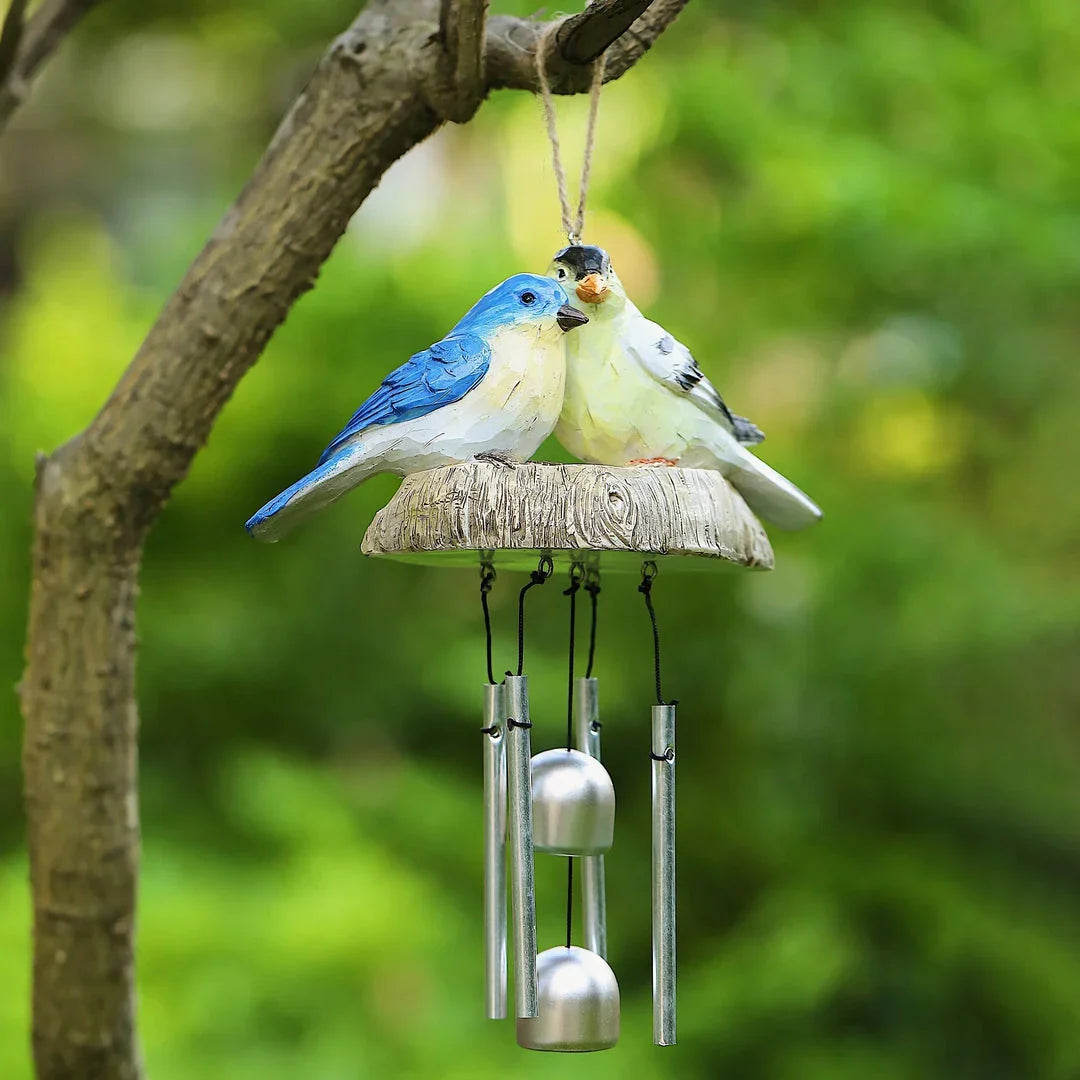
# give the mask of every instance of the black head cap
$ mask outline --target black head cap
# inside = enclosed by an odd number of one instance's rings
[[[555,260],[563,263],[571,268],[574,272],[576,280],[580,280],[590,273],[599,273],[606,276],[610,271],[610,260],[608,255],[602,248],[584,245],[570,245],[559,252],[554,256]]]

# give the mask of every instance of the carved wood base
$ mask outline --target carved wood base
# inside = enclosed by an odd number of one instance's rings
[[[773,551],[763,528],[734,488],[717,472],[693,469],[530,463],[510,468],[473,461],[407,476],[388,505],[376,514],[361,544],[364,554],[435,564],[477,567],[483,551],[490,551],[498,568],[532,570],[541,554],[549,554],[558,562],[602,563],[604,570],[638,572],[644,557],[664,558],[669,570],[707,567],[721,562],[762,569],[774,567]],[[673,559],[690,554],[698,559]]]

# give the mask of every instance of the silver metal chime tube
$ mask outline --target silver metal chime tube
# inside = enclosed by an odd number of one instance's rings
[[[504,1019],[507,1015],[507,952],[506,863],[507,789],[506,735],[503,685],[489,683],[484,686],[484,908],[486,1016],[490,1019]]]
[[[531,1018],[539,1015],[532,819],[531,764],[531,741],[529,728],[528,681],[526,676],[506,675],[503,708],[506,718],[506,732],[508,763],[508,833],[509,837],[515,973],[514,977],[517,1018]]]
[[[566,943],[542,951],[537,958],[539,1009],[538,1017],[517,1020],[518,1044],[528,1049],[550,1051],[600,1051],[616,1045],[620,1028],[620,995],[617,979],[605,958],[591,948],[580,948],[571,944],[569,912]],[[534,850],[574,858],[580,866],[594,862],[612,846],[615,815],[615,792],[611,779],[596,755],[577,749],[556,748],[539,753],[532,761]]]
[[[674,1045],[676,1041],[676,926],[675,859],[675,744],[676,706],[660,704],[652,707],[652,909],[653,987],[653,1042],[658,1045]]]
[[[582,900],[583,904],[583,931],[586,948],[607,960],[606,901],[604,855],[581,857]],[[575,680],[575,736],[578,749],[596,759],[601,759],[598,693],[598,685],[596,677],[580,677]]]

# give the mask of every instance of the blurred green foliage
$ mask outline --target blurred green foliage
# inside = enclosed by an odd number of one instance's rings
[[[646,61],[604,94],[589,238],[606,245],[638,300],[691,346],[730,402],[768,431],[763,454],[821,501],[827,517],[812,533],[776,537],[776,572],[661,576],[655,593],[667,646],[667,685],[680,700],[680,1046],[663,1052],[649,1046],[648,626],[631,578],[604,581],[599,662],[607,755],[620,797],[617,845],[608,862],[612,959],[624,992],[624,1039],[613,1053],[570,1059],[517,1051],[511,1028],[482,1020],[478,715],[484,644],[474,575],[363,561],[358,540],[394,481],[377,478],[279,547],[255,546],[240,527],[249,513],[302,472],[384,372],[444,332],[479,293],[517,269],[542,269],[561,237],[538,105],[527,95],[497,94],[468,127],[447,129],[392,170],[234,398],[149,542],[140,612],[144,860],[139,973],[145,1054],[155,1080],[389,1077],[717,1076],[773,1080],[1070,1080],[1080,1075],[1080,637],[1078,415],[1080,408],[1080,24],[1072,0],[747,4],[694,2]],[[53,447],[90,420],[173,286],[244,179],[325,41],[352,17],[350,3],[116,1],[99,9],[67,46],[0,148],[0,664],[0,683],[13,687],[21,674],[34,451]],[[0,704],[0,1077],[27,1078],[28,908],[18,774],[20,721],[12,693]],[[552,585],[529,600],[537,745],[557,744],[564,698],[565,602]],[[493,593],[498,665],[511,660],[517,579],[506,574]],[[561,867],[540,863],[540,944],[559,940]],[[584,101],[559,102],[565,142],[580,146]]]

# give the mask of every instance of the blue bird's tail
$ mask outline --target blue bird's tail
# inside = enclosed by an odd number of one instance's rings
[[[298,522],[312,513],[328,505],[378,470],[375,464],[366,460],[358,445],[347,445],[267,503],[244,524],[251,537],[266,542],[276,542],[289,532]]]

